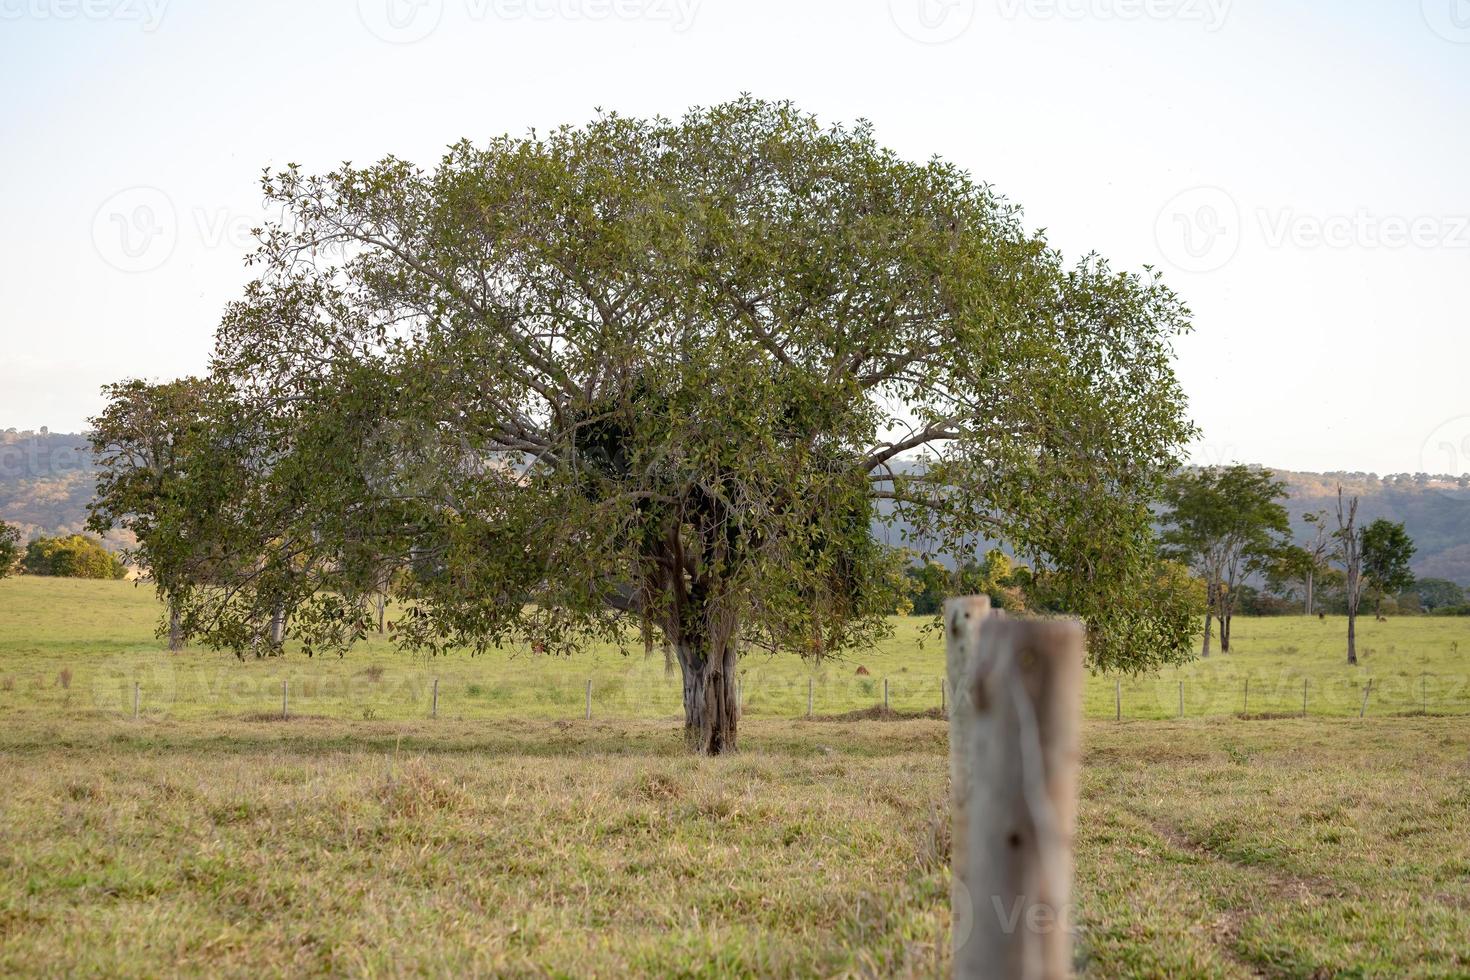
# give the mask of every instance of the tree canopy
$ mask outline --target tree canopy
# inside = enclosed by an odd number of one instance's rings
[[[1280,559],[1289,533],[1289,519],[1282,502],[1286,486],[1268,470],[1242,465],[1181,471],[1167,485],[1162,537],[1163,554],[1191,565],[1205,580],[1207,592],[1206,616],[1218,616],[1221,626],[1221,650],[1229,651],[1230,627],[1239,585],[1252,572],[1266,571]],[[1210,625],[1206,619],[1203,653],[1209,653]]]
[[[395,158],[311,176],[295,166],[264,176],[264,194],[282,217],[262,230],[255,280],[223,316],[212,371],[222,418],[197,465],[219,469],[228,488],[210,535],[216,561],[239,571],[228,589],[179,586],[193,632],[236,648],[275,610],[290,609],[293,634],[316,643],[351,639],[340,624],[386,581],[417,611],[394,635],[407,647],[480,650],[522,640],[553,653],[641,620],[661,630],[680,658],[691,744],[711,753],[735,746],[734,679],[740,645],[823,652],[872,639],[903,586],[901,559],[870,533],[874,517],[902,518],[936,551],[1001,540],[1044,581],[1049,603],[1086,619],[1093,665],[1137,670],[1186,657],[1193,625],[1188,602],[1160,586],[1148,506],[1192,430],[1172,367],[1172,340],[1188,327],[1188,310],[1156,275],[1116,271],[1095,255],[1069,265],[1003,198],[944,160],[913,164],[878,145],[869,126],[825,126],[790,105],[745,98],[669,120],[602,115],[584,126],[451,147],[432,171]]]
[[[107,550],[99,539],[85,535],[71,535],[60,537],[39,537],[28,543],[21,565],[22,570],[29,575],[98,579],[120,579],[125,577],[126,569],[121,559]]]
[[[21,554],[19,529],[4,522],[0,522],[0,579],[7,577],[13,573],[20,559]]]

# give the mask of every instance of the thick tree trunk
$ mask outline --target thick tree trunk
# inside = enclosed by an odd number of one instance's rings
[[[1222,611],[1220,617],[1220,653],[1227,654],[1230,650],[1230,634],[1233,617],[1233,613],[1228,607]]]
[[[278,606],[274,609],[270,625],[270,643],[275,648],[279,648],[284,644],[286,627],[286,614],[283,607]]]
[[[376,598],[377,633],[381,634],[386,634],[386,593],[380,592]]]
[[[1314,577],[1313,573],[1309,571],[1306,577],[1305,615],[1309,616],[1313,615],[1314,595]]]
[[[738,652],[734,642],[722,639],[706,646],[680,645],[676,650],[682,671],[686,742],[693,751],[706,755],[717,755],[736,751],[739,714],[737,683]]]
[[[1214,588],[1210,587],[1207,594],[1207,604],[1201,654],[1205,658],[1210,657],[1210,646],[1212,626],[1212,620],[1214,609]]]

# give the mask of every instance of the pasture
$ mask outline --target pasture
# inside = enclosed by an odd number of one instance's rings
[[[811,670],[796,661],[750,658],[740,754],[708,760],[684,754],[674,686],[637,646],[557,659],[522,653],[417,661],[374,644],[345,658],[248,662],[198,650],[170,657],[151,635],[157,613],[150,592],[126,584],[21,579],[0,584],[0,975],[310,974],[697,975],[941,975],[948,954],[946,726],[933,718],[830,720],[880,703],[886,677],[893,709],[915,714],[938,705],[942,646],[906,620],[883,647]],[[1082,974],[1093,976],[1448,976],[1470,972],[1470,716],[1463,678],[1470,622],[1406,618],[1364,626],[1362,667],[1338,666],[1341,621],[1265,620],[1237,624],[1237,653],[1123,684],[1124,722],[1114,722],[1114,680],[1092,677],[1087,693],[1074,926]],[[1310,719],[1256,718],[1299,711],[1301,679],[1308,680]],[[1372,677],[1375,692],[1362,721],[1356,691]],[[808,675],[821,718],[803,721]],[[280,721],[280,681],[289,682],[292,718]],[[440,683],[440,717],[427,718],[432,678]],[[597,694],[592,721],[582,719],[587,678]],[[1186,682],[1186,720],[1174,720],[1179,681]],[[1421,679],[1429,693],[1429,716],[1418,715]],[[133,721],[131,684],[147,692]],[[1251,680],[1249,711],[1237,700]]]

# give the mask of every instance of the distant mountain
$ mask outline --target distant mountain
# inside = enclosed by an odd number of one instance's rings
[[[1418,576],[1444,578],[1470,586],[1470,485],[1470,481],[1444,476],[1435,477],[1427,474],[1399,474],[1382,477],[1364,473],[1302,473],[1278,470],[1276,476],[1287,483],[1290,497],[1289,508],[1298,539],[1304,542],[1312,535],[1302,514],[1325,510],[1330,527],[1336,528],[1337,488],[1340,482],[1346,495],[1360,497],[1359,520],[1364,523],[1383,518],[1402,523],[1418,548],[1412,566]]]
[[[86,437],[81,435],[9,430],[0,431],[0,520],[20,528],[22,539],[83,532],[87,518],[87,505],[95,493],[95,468]],[[115,532],[107,536],[106,543],[114,549],[131,545],[131,533]]]
[[[1444,578],[1470,585],[1470,487],[1452,478],[1417,474],[1401,474],[1384,477],[1363,472],[1312,473],[1277,470],[1277,476],[1288,484],[1290,499],[1288,505],[1299,540],[1306,541],[1310,534],[1302,514],[1327,510],[1330,526],[1335,526],[1336,488],[1340,482],[1347,494],[1360,496],[1360,520],[1369,521],[1382,517],[1402,522],[1418,547],[1413,569],[1419,576]],[[94,468],[84,435],[8,430],[0,432],[0,520],[19,526],[24,538],[82,531],[86,520],[86,507],[94,492]],[[130,545],[132,536],[116,532],[107,539],[113,548]],[[881,535],[896,545],[902,540],[894,531]]]

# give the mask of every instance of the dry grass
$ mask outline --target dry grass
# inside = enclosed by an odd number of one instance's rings
[[[0,974],[448,974],[619,976],[939,975],[946,964],[947,879],[946,730],[938,721],[748,722],[740,756],[709,760],[685,756],[678,730],[659,723],[388,724],[300,718],[286,723],[89,721],[8,727],[0,737],[7,790],[0,804]],[[1084,972],[1097,976],[1449,976],[1470,973],[1470,756],[1470,722],[1458,718],[1355,721],[1089,724],[1086,734],[1076,916]]]

